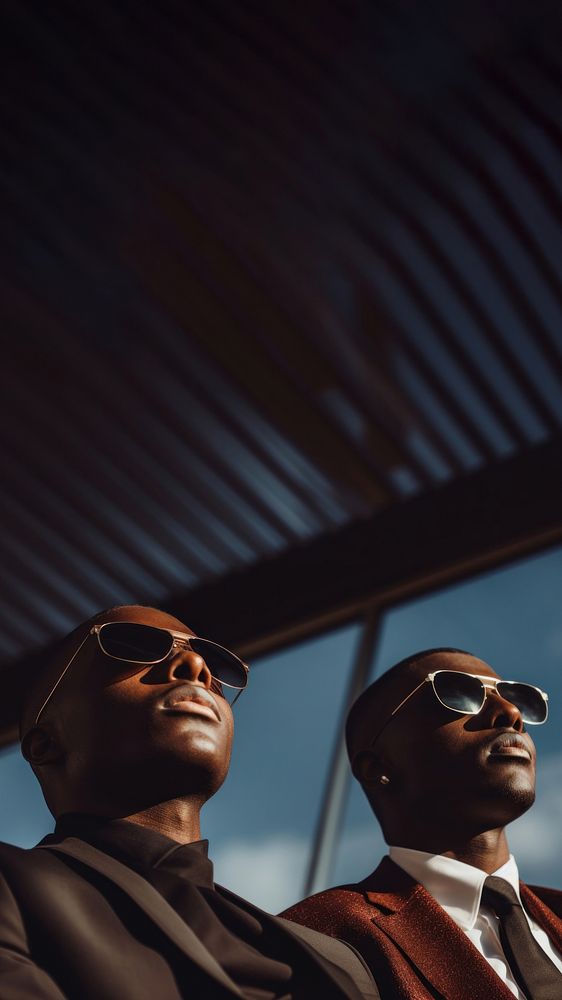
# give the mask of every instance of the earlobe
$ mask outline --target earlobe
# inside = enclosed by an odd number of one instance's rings
[[[21,744],[21,752],[25,759],[33,766],[41,766],[54,763],[62,758],[62,750],[54,736],[45,728],[38,726],[34,726],[24,737]]]

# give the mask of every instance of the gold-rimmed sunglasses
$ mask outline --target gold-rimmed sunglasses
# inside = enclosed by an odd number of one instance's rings
[[[494,691],[517,708],[524,724],[537,725],[543,724],[548,719],[548,694],[537,687],[525,682],[501,680],[485,675],[476,675],[459,671],[443,669],[430,673],[399,703],[371,742],[371,748],[392,719],[423,685],[430,682],[435,698],[448,710],[465,715],[476,715],[482,710],[489,691]]]
[[[178,649],[186,649],[196,653],[202,657],[212,677],[218,686],[218,692],[229,701],[228,694],[232,695],[231,705],[233,705],[248,683],[249,668],[240,658],[226,648],[210,640],[164,628],[138,623],[118,621],[95,625],[88,632],[62,671],[37,713],[34,724],[36,725],[55,692],[85,643],[91,636],[95,636],[101,650],[107,658],[123,664],[132,664],[141,668],[162,662]],[[137,671],[119,671],[116,667],[115,676],[131,674]]]

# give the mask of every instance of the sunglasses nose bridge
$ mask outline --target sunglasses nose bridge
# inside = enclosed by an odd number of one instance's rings
[[[189,639],[185,639],[174,636],[169,656],[170,655],[180,649],[185,649],[191,652],[191,648],[189,643]]]
[[[210,688],[213,678],[204,656],[193,650],[188,640],[174,639],[170,652],[166,658],[170,665],[168,670],[174,677],[185,676],[201,682]]]
[[[498,682],[485,684],[486,699],[482,711],[488,710],[492,715],[497,726],[497,720],[503,717],[507,718],[513,728],[522,730],[524,726],[524,722],[520,708],[501,693],[498,689]]]

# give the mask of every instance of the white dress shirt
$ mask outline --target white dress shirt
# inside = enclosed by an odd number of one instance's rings
[[[516,983],[508,964],[500,942],[498,918],[490,908],[481,904],[482,887],[488,874],[470,865],[442,855],[434,855],[416,850],[398,847],[390,847],[390,858],[428,891],[462,930],[518,1000],[525,1000],[525,996]],[[529,916],[523,909],[534,938],[562,974],[562,957],[553,946],[547,935]],[[509,861],[492,874],[505,880],[512,886],[520,900],[518,868],[511,854]]]

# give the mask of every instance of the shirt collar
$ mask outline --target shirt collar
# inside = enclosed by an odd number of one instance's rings
[[[144,874],[147,870],[161,867],[175,872],[201,885],[213,886],[213,865],[207,855],[209,841],[205,840],[183,844],[148,828],[127,820],[106,818],[83,814],[69,814],[59,817],[53,837],[45,838],[45,843],[71,836],[84,840]]]
[[[390,858],[428,891],[446,911],[460,928],[467,931],[473,928],[479,913],[482,890],[487,873],[475,867],[443,855],[436,855],[408,848],[391,846],[389,852]],[[492,874],[509,882],[520,900],[518,869],[514,858],[511,854],[509,860]]]

